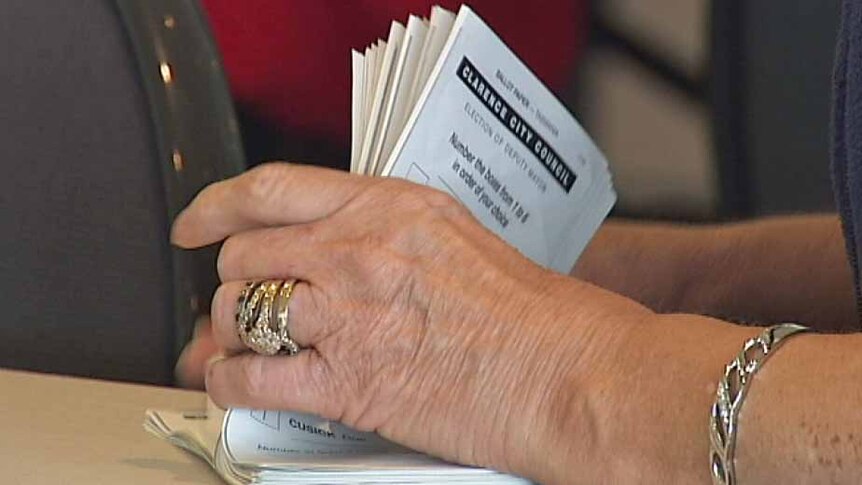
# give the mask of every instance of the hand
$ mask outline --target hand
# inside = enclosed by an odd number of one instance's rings
[[[178,384],[183,387],[195,389],[203,389],[205,384],[205,374],[208,362],[220,354],[220,350],[214,339],[209,316],[202,316],[196,324],[192,339],[184,348],[177,362],[175,369],[175,375]]]
[[[565,410],[587,408],[577,384],[603,366],[580,369],[578,382],[566,379],[573,366],[598,361],[603,345],[592,345],[600,334],[568,322],[580,303],[564,295],[580,283],[536,266],[482,226],[458,202],[438,191],[395,179],[371,178],[288,164],[271,164],[206,188],[176,220],[172,240],[183,248],[208,245],[226,238],[219,259],[219,273],[223,283],[214,296],[212,315],[216,343],[230,351],[245,350],[235,333],[234,313],[237,297],[247,279],[299,278],[290,306],[290,333],[306,350],[295,356],[267,357],[246,353],[213,363],[207,375],[207,391],[219,405],[292,410],[315,413],[361,430],[374,430],[390,440],[457,462],[495,468],[540,478],[538,468],[549,459],[548,448],[558,445],[555,417]],[[615,325],[598,310],[589,316],[609,330]],[[593,438],[587,425],[577,437],[587,450]],[[597,289],[595,299],[607,298]]]

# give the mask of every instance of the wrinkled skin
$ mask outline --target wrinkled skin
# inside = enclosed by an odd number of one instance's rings
[[[480,225],[457,201],[438,191],[399,180],[363,177],[289,164],[271,164],[206,188],[175,222],[173,243],[189,249],[225,240],[217,267],[223,283],[215,295],[211,314],[214,340],[231,356],[210,365],[205,381],[209,394],[219,405],[292,410],[315,413],[362,430],[374,430],[390,440],[460,463],[491,467],[541,480],[554,481],[548,466],[551,449],[562,450],[590,467],[601,461],[591,454],[596,438],[586,387],[611,364],[607,354],[627,333],[608,307],[622,305],[646,318],[651,314],[630,301],[601,305],[611,294],[537,266]],[[290,304],[290,334],[306,349],[296,356],[265,357],[246,352],[235,333],[234,313],[238,295],[247,280],[269,278],[300,278]],[[561,421],[578,421],[578,443],[557,433]],[[577,295],[588,287],[590,304],[587,308]]]

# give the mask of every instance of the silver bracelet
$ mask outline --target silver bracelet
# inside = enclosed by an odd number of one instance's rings
[[[769,357],[785,339],[795,334],[808,331],[807,327],[795,324],[781,324],[770,327],[758,336],[746,341],[742,350],[733,361],[726,366],[724,374],[717,388],[716,397],[711,409],[710,424],[710,462],[712,481],[714,485],[736,485],[734,462],[734,455],[737,427],[737,419],[752,378]]]

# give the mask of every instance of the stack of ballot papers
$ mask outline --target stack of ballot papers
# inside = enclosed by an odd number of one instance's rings
[[[466,206],[480,222],[537,263],[567,274],[616,201],[606,159],[566,108],[471,9],[464,5],[457,16],[439,7],[434,7],[428,20],[411,15],[405,26],[394,21],[386,40],[380,40],[363,51],[352,53],[352,138],[351,171],[362,174],[401,177],[448,192]]]
[[[405,26],[394,21],[387,38],[352,56],[353,84],[351,171],[358,174],[399,177],[445,191],[465,205],[480,222],[536,263],[567,274],[616,201],[605,158],[565,107],[470,8],[463,6],[457,15],[435,6],[428,19],[411,16]],[[312,416],[282,411],[229,410],[225,413],[211,407],[204,412],[147,411],[145,429],[206,459],[225,480],[232,484],[435,483],[503,484],[527,483],[522,479],[486,470],[450,464],[392,444],[373,434],[360,432]]]
[[[364,433],[310,415],[283,411],[258,411],[243,409],[220,410],[211,404],[206,411],[182,412],[147,410],[144,428],[151,433],[195,454],[208,462],[226,482],[233,485],[246,484],[410,484],[443,483],[472,484],[528,484],[526,480],[483,469],[455,465],[397,446],[372,433]]]

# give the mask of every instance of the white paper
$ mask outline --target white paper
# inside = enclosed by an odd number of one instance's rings
[[[449,192],[464,204],[484,225],[538,263],[564,273],[568,272],[615,201],[605,158],[567,110],[525,65],[518,59],[484,22],[467,7],[462,7],[440,59],[437,63],[422,96],[383,171],[385,175],[405,178]]]
[[[364,99],[363,94],[366,82],[365,75],[365,56],[354,50],[351,53],[351,63],[353,81],[352,86],[351,129],[351,157],[350,164],[351,172],[357,171],[364,132]]]
[[[396,64],[402,45],[405,29],[403,25],[397,22],[392,22],[388,39],[383,49],[382,61],[378,51],[378,62],[380,62],[379,73],[376,83],[375,91],[365,128],[366,133],[363,139],[363,144],[358,164],[360,173],[365,173],[372,164],[374,155],[379,152],[378,147],[382,144],[381,125],[383,121],[386,104],[393,82]]]
[[[401,44],[401,50],[395,66],[392,83],[386,98],[379,132],[382,138],[381,142],[369,163],[368,173],[377,175],[388,157],[399,135],[403,129],[408,112],[413,105],[409,97],[409,90],[415,76],[421,51],[424,45],[427,32],[427,28],[422,20],[415,16],[410,16]]]
[[[312,415],[285,411],[262,411],[243,409],[231,409],[226,413],[221,437],[226,459],[238,472],[251,470],[256,483],[463,483],[528,484],[528,481],[489,470],[451,464],[388,442],[374,433],[360,432],[335,422],[327,421]]]

